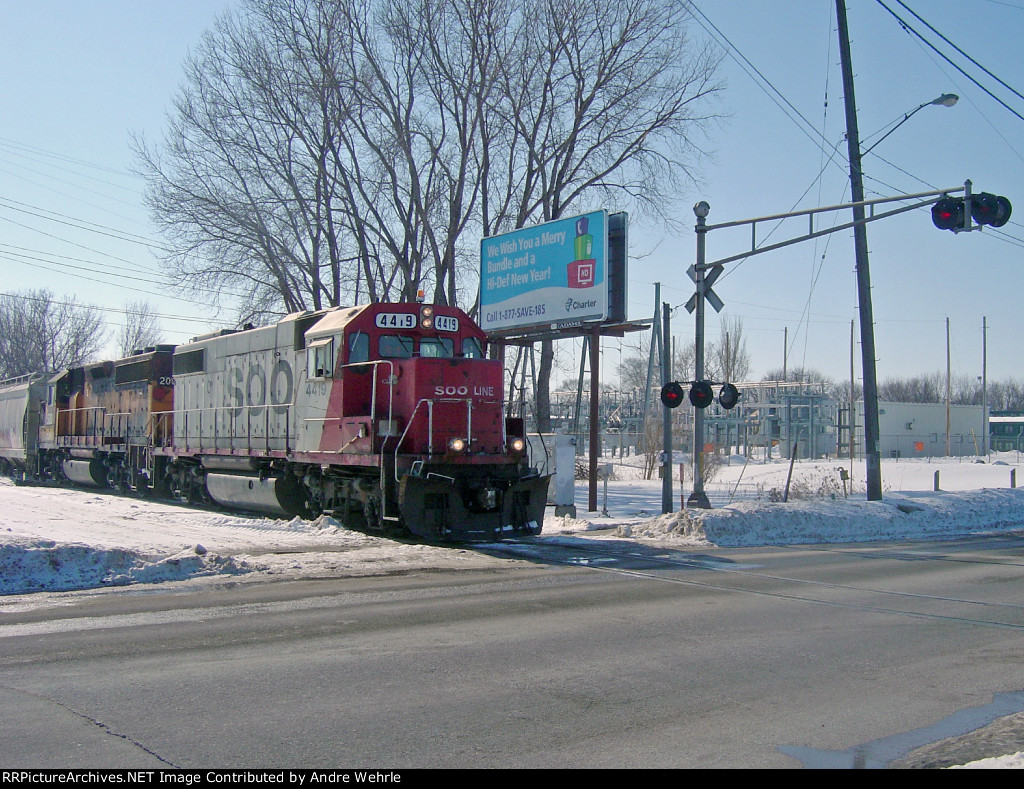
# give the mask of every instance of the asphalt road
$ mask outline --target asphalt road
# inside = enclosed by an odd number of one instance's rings
[[[130,588],[68,594],[42,608],[0,600],[0,767],[247,768],[586,767],[846,767],[937,766],[944,758],[913,759],[938,740],[961,745],[993,721],[1017,721],[1024,706],[1024,539],[1001,537],[950,542],[706,550],[554,548],[528,561],[514,544],[499,551],[510,560],[492,571],[435,572],[390,577]],[[959,760],[982,755],[977,748],[955,752]]]

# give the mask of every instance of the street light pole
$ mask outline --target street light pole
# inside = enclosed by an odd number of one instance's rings
[[[944,94],[931,101],[923,103],[913,110],[905,114],[903,118],[884,135],[867,149],[863,151],[862,156],[867,154],[894,132],[920,110],[928,106],[939,105],[949,107],[954,106],[957,102],[959,97],[954,94]]]
[[[862,354],[864,409],[864,422],[867,501],[882,500],[882,488],[880,467],[878,405],[876,361],[866,225],[864,224],[865,216],[860,144],[858,131],[852,67],[845,1],[836,0],[847,131],[852,201],[853,205],[855,253]]]

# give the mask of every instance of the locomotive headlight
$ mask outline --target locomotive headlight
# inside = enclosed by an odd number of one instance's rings
[[[525,448],[525,442],[523,438],[516,438],[511,441],[510,445],[510,449],[516,452],[522,452]]]
[[[467,441],[462,438],[453,438],[448,441],[448,451],[459,453],[464,452],[468,445]]]
[[[430,329],[433,327],[434,319],[434,313],[433,306],[429,305],[423,305],[420,309],[420,324],[422,329]]]

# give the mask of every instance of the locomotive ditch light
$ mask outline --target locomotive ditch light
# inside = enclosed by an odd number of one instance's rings
[[[520,452],[524,451],[525,447],[525,440],[522,438],[514,438],[510,443],[510,449],[516,452]]]
[[[456,437],[449,439],[447,446],[449,451],[459,453],[463,452],[468,448],[468,443],[466,439]]]
[[[689,393],[689,399],[692,405],[701,409],[706,408],[713,402],[714,396],[710,381],[698,381],[693,384]]]
[[[661,391],[660,397],[663,404],[669,408],[675,408],[683,402],[684,393],[681,385],[676,381],[665,383]]]
[[[719,404],[724,410],[729,410],[736,406],[739,398],[739,393],[737,387],[730,383],[725,383],[722,387],[719,394]]]

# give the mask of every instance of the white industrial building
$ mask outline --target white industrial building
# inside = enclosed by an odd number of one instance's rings
[[[987,452],[989,410],[979,405],[948,405],[948,432],[947,427],[947,405],[943,403],[900,403],[879,401],[879,451],[882,458],[924,458],[944,456],[973,456]],[[864,431],[864,405],[862,400],[857,402],[857,417],[855,428],[858,455],[862,455]]]

